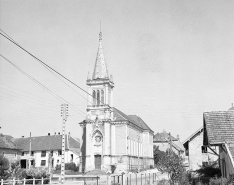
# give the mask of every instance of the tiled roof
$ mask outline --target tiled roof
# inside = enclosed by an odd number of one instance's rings
[[[152,131],[149,127],[139,116],[133,115],[127,115],[122,112],[119,110],[115,108],[113,108],[114,112],[114,121],[128,121],[137,126],[143,129],[144,130],[148,130]]]
[[[43,136],[24,138],[16,138],[13,140],[17,147],[23,150],[24,151],[29,151],[30,141],[31,138],[31,150],[33,151],[52,150],[61,150],[62,148],[62,135],[53,135],[51,136]],[[70,136],[66,135],[65,140],[65,148],[66,150],[70,148],[80,148],[80,143],[79,143],[74,139]],[[67,141],[69,141],[69,144],[67,144]]]
[[[3,135],[0,135],[0,148],[16,149],[17,149],[16,145],[7,137]]]
[[[185,149],[182,143],[178,140],[176,141],[172,141],[172,145],[176,148],[181,151],[184,151]]]
[[[229,143],[234,141],[234,111],[217,111],[213,112],[206,112],[203,114],[204,118],[204,126],[206,130],[206,133],[208,137],[208,142],[211,144],[225,143]]]
[[[165,132],[155,134],[153,138],[153,141],[156,142],[167,142],[169,139],[169,134],[168,133],[164,131]],[[171,140],[173,141],[177,141],[179,139],[174,138],[176,137],[171,136]]]

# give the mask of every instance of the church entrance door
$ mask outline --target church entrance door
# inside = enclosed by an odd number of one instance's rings
[[[101,169],[101,155],[96,155],[94,156],[95,158],[94,157],[95,162],[95,169]]]

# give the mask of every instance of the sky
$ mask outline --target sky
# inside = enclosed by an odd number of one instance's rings
[[[129,115],[139,115],[155,133],[165,130],[175,136],[179,135],[182,142],[203,125],[203,112],[228,110],[234,101],[234,1],[205,0],[148,0],[144,1],[136,0],[121,0],[117,1],[103,0],[90,1],[70,0],[66,1],[58,0],[45,1],[41,0],[34,1],[28,0],[0,0],[0,28],[25,49],[82,88],[87,89],[86,82],[88,71],[92,74],[98,47],[100,26],[101,20],[101,26],[104,52],[109,74],[113,75],[115,85],[114,92],[114,107]],[[62,103],[69,102],[69,116],[66,123],[66,133],[70,132],[72,136],[81,138],[82,130],[79,124],[86,118],[87,95],[78,88],[58,77],[47,69],[31,56],[0,35],[0,54],[13,63],[24,72],[24,74],[18,70],[6,60],[0,57],[0,119],[1,133],[15,137],[29,137],[31,131],[33,137],[62,132],[62,121],[60,108]],[[34,81],[25,75],[29,74]],[[38,83],[43,84],[42,88]]]

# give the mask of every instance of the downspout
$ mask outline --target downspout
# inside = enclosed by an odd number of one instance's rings
[[[227,150],[227,152],[230,158],[231,162],[231,163],[234,169],[234,162],[230,151],[228,147],[227,143],[225,143],[225,146]]]

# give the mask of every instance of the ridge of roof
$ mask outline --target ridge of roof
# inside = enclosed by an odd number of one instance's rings
[[[197,130],[184,141],[183,140],[183,144],[184,144],[188,141],[198,133],[203,131],[203,126],[201,127]]]

